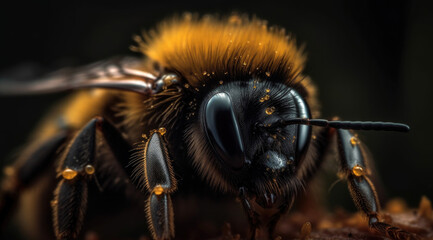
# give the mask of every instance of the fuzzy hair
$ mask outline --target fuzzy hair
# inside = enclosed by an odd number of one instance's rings
[[[144,42],[138,38],[138,50],[144,53],[148,58],[157,63],[163,68],[178,74],[193,87],[199,87],[210,81],[230,78],[237,81],[244,76],[253,76],[271,78],[277,78],[284,82],[289,82],[300,80],[300,75],[304,66],[305,58],[301,51],[297,48],[295,40],[286,34],[284,30],[276,27],[268,27],[266,22],[255,18],[250,19],[245,16],[232,15],[226,18],[207,16],[200,18],[188,14],[183,17],[176,17],[169,21],[164,22],[155,30],[143,35]]]

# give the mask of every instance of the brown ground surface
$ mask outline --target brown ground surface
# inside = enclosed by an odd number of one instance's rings
[[[337,240],[375,240],[392,239],[370,229],[367,224],[367,219],[364,214],[358,213],[350,213],[341,209],[337,210],[332,213],[323,213],[311,207],[307,212],[304,210],[295,211],[283,217],[279,222],[276,229],[276,236],[273,240],[283,240],[287,239],[308,240],[328,239]],[[426,197],[422,197],[418,208],[413,209],[408,208],[404,200],[396,199],[389,201],[381,212],[380,219],[385,222],[412,234],[410,239],[420,239],[433,240],[433,213],[431,201]],[[198,223],[194,225],[183,230],[196,232],[190,237],[179,237],[179,239],[185,239],[232,240],[241,240],[246,239],[246,234],[239,234],[233,230],[228,222],[221,230],[221,235],[215,238],[201,237],[207,231],[203,231]],[[97,234],[90,232],[85,235],[85,240],[103,240]],[[150,240],[150,237],[142,237],[138,240]],[[182,227],[176,229],[182,232]],[[264,240],[258,238],[255,240]]]
[[[331,214],[326,214],[313,220],[310,215],[308,220],[307,215],[295,212],[281,219],[276,230],[279,236],[275,239],[337,239],[341,240],[368,239],[389,239],[369,229],[366,217],[359,213],[352,214],[348,213],[343,210],[339,210]],[[381,214],[381,220],[406,231],[414,234],[415,238],[424,239],[433,239],[433,212],[430,200],[423,196],[418,209],[408,209],[404,201],[396,199],[389,202]],[[223,235],[218,239],[225,240],[243,239],[239,235],[231,232],[229,223],[223,230]]]

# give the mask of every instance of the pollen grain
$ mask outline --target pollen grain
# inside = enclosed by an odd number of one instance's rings
[[[164,188],[160,185],[158,185],[153,189],[153,193],[158,196],[162,194],[164,192]]]
[[[166,132],[166,128],[162,127],[158,129],[158,131],[161,135],[162,137]]]
[[[357,165],[353,167],[352,170],[352,174],[358,177],[362,176],[364,175],[364,171],[363,167],[362,167],[358,165]]]
[[[77,171],[74,170],[69,168],[66,168],[66,169],[62,171],[62,175],[64,179],[70,180],[74,179],[77,175]]]
[[[91,175],[95,173],[95,169],[92,165],[88,164],[90,165],[86,165],[85,168],[85,172],[89,175]]]

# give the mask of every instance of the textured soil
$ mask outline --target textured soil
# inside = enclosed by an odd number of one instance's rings
[[[370,239],[391,239],[378,233],[368,228],[366,217],[359,213],[351,214],[339,209],[338,211],[331,214],[326,214],[316,219],[307,219],[305,214],[295,212],[283,218],[277,227],[276,231],[278,236],[274,239],[343,239],[347,240]],[[410,233],[413,239],[433,239],[433,212],[430,200],[423,196],[418,209],[410,209],[406,207],[404,201],[396,199],[389,202],[381,214],[381,220]],[[229,223],[223,230],[223,234],[219,239],[229,240],[238,239],[244,239],[239,235],[231,232]]]

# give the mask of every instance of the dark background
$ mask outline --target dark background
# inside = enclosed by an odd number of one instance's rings
[[[28,64],[36,64],[47,72],[66,66],[76,66],[118,55],[133,54],[127,49],[133,42],[131,36],[152,28],[155,24],[175,13],[191,12],[228,14],[233,11],[252,14],[269,21],[270,25],[282,26],[296,37],[298,44],[305,44],[308,57],[306,72],[312,78],[319,88],[323,117],[330,118],[337,115],[346,120],[376,120],[408,123],[412,129],[409,134],[384,132],[359,132],[361,140],[367,144],[373,155],[388,198],[402,197],[412,206],[416,206],[422,194],[433,199],[433,132],[432,123],[433,83],[432,79],[433,35],[433,7],[426,1],[287,1],[280,3],[269,1],[250,2],[218,1],[177,1],[173,2],[159,1],[133,1],[123,0],[116,2],[71,3],[60,1],[41,1],[29,3],[8,3],[13,5],[0,7],[0,73]],[[12,151],[24,143],[37,122],[52,104],[64,94],[23,97],[0,97],[0,166],[10,161]],[[345,183],[341,182],[326,195],[334,205],[342,205],[353,209]]]

